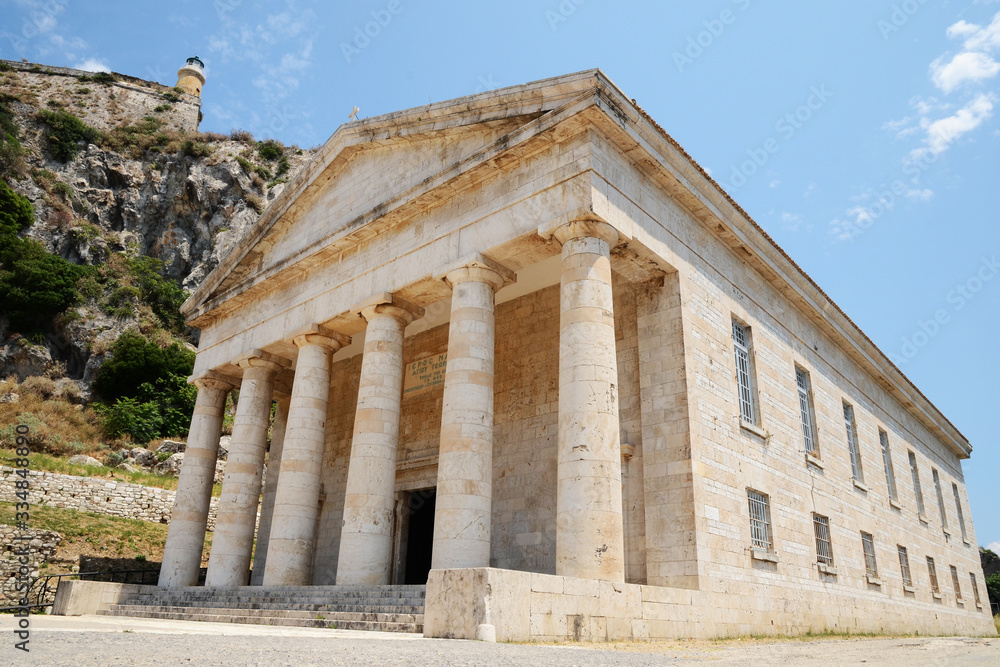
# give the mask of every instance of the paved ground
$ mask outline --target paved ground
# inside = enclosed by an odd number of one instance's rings
[[[426,639],[413,635],[336,630],[325,630],[88,616],[75,618],[39,616],[31,617],[30,654],[14,649],[13,617],[0,615],[0,665],[88,666],[93,665],[361,665],[549,666],[606,665],[633,667],[649,665],[674,665],[688,662],[763,667],[783,665],[885,665],[907,667],[930,665],[1000,665],[1000,639],[940,638],[769,640],[554,646],[491,644],[467,641]]]

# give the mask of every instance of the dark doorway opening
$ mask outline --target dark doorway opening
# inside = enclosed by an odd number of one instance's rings
[[[405,579],[404,584],[426,584],[431,565],[436,494],[436,489],[428,489],[411,492],[409,500],[409,527],[407,533]]]

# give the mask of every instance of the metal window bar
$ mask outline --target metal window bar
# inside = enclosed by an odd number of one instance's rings
[[[829,522],[828,517],[813,513],[813,517],[817,554],[817,562],[825,565],[832,566],[834,562],[832,552],[832,546],[829,531]]]
[[[756,424],[756,419],[752,394],[749,335],[746,327],[733,320],[732,324],[740,406],[741,419],[752,424]]]
[[[975,574],[970,572],[970,579],[972,588],[974,595],[974,600],[977,605],[981,605],[981,600],[976,577]]]
[[[931,556],[926,558],[927,563],[931,588],[934,593],[940,593],[939,583],[936,572],[936,568],[934,560]]]
[[[902,579],[904,586],[912,586],[912,580],[906,547],[897,545],[900,564]]]
[[[891,456],[889,445],[888,436],[886,432],[880,429],[879,433],[880,437],[881,446],[889,496],[891,500],[896,500],[897,493]]]
[[[925,513],[924,502],[919,476],[919,472],[914,452],[910,451],[908,455],[913,482],[916,501],[919,515],[924,517]]]
[[[751,524],[751,540],[754,547],[771,552],[772,544],[767,496],[752,490],[748,490],[748,499]]]
[[[932,475],[939,507],[942,527],[947,530],[948,524],[941,486],[939,475],[937,469],[932,469]]]
[[[805,451],[808,453],[815,451],[815,443],[810,396],[809,391],[809,381],[807,373],[801,369],[796,368],[796,378],[799,398],[802,429]]]
[[[873,578],[878,576],[877,564],[874,546],[873,535],[863,532],[861,533],[866,567],[866,573]]]
[[[852,406],[845,403],[843,406],[846,431],[849,447],[853,478],[859,482],[863,482],[863,473],[858,446],[855,424],[854,412]]]
[[[952,565],[948,567],[950,567],[950,571],[952,579],[954,591],[957,599],[961,600],[963,598],[960,586],[960,582],[956,566]]]
[[[956,483],[952,484],[958,518],[963,541],[968,541],[967,537],[966,526],[964,519],[964,514],[962,509],[962,505],[958,488]]]

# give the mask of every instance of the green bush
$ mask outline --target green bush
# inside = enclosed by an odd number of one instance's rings
[[[111,348],[111,358],[101,366],[94,383],[94,389],[107,402],[123,397],[140,397],[140,387],[151,378],[166,378],[171,374],[187,377],[193,369],[195,353],[176,342],[166,348],[161,348],[153,342],[148,340],[135,330],[127,330],[119,337]]]
[[[258,155],[263,159],[267,161],[273,161],[278,159],[284,155],[284,145],[279,141],[272,139],[268,139],[258,143]]]
[[[172,107],[168,104],[163,104],[155,107],[154,110],[155,113],[159,113],[169,111]]]
[[[212,154],[213,150],[211,146],[206,143],[192,140],[184,140],[181,145],[181,152],[185,155],[193,157],[206,157]]]
[[[141,298],[153,311],[165,328],[179,334],[184,332],[185,326],[184,319],[179,309],[187,297],[187,293],[177,283],[162,275],[163,263],[154,257],[140,256],[129,260],[129,269],[140,291]]]
[[[30,201],[14,192],[0,180],[0,301],[9,318],[11,328],[23,334],[38,333],[49,326],[53,317],[78,301],[80,296],[75,284],[92,270],[88,267],[74,265],[59,257],[49,253],[37,241],[20,238],[17,233],[33,224],[34,212]]]
[[[82,148],[79,142],[84,141],[91,143],[98,141],[100,133],[72,114],[62,111],[55,111],[39,110],[37,119],[49,127],[46,134],[50,151],[55,158],[63,162],[67,162],[73,159]]]
[[[104,427],[110,437],[120,437],[127,434],[132,437],[135,442],[144,443],[155,438],[159,430],[160,416],[158,407],[155,403],[149,402],[141,403],[133,398],[126,397],[117,399],[111,406],[98,408],[104,420]]]
[[[996,604],[1000,604],[1000,571],[986,578],[986,583],[988,595],[990,602]]]
[[[169,102],[174,103],[179,102],[181,98],[177,93],[173,92],[168,92],[163,94],[163,98]]]

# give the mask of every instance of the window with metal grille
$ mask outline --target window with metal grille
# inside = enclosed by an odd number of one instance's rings
[[[908,556],[906,548],[898,544],[897,547],[899,558],[903,585],[908,587],[912,586],[912,580],[908,558]]]
[[[908,454],[909,461],[913,482],[916,501],[919,515],[924,517],[925,513],[924,502],[920,483],[918,466],[915,455],[911,450]]]
[[[942,527],[946,530],[948,526],[946,513],[938,470],[932,468],[932,476],[935,488],[940,514]]]
[[[830,537],[828,517],[813,513],[813,519],[817,553],[817,562],[824,565],[832,566],[834,563],[832,552],[832,546]]]
[[[856,431],[854,411],[851,405],[844,403],[843,407],[846,431],[849,447],[853,478],[859,482],[863,483],[863,473]]]
[[[975,574],[970,572],[970,579],[972,588],[974,595],[974,600],[977,605],[981,605],[981,600],[978,587],[977,580]]]
[[[863,531],[861,534],[864,554],[865,558],[866,572],[870,577],[877,578],[878,576],[877,564],[875,552],[873,536]]]
[[[959,600],[963,600],[958,573],[956,566],[952,565],[949,566],[956,598]]]
[[[879,428],[879,433],[888,491],[890,500],[895,501],[897,497],[896,485],[888,437],[887,433],[883,430]]]
[[[734,345],[741,419],[751,424],[757,425],[753,384],[753,371],[751,353],[752,347],[749,328],[733,320],[732,325]]]
[[[956,483],[952,484],[953,491],[959,523],[963,541],[968,541],[967,536],[966,528],[959,491]]]
[[[937,577],[935,563],[933,558],[928,556],[926,559],[927,563],[930,582],[931,588],[934,593],[940,593],[939,583]]]
[[[773,547],[771,528],[768,496],[759,492],[748,489],[748,497],[752,545],[756,548],[771,552]]]
[[[801,368],[796,367],[796,378],[797,382],[804,447],[807,453],[818,454],[814,421],[814,412],[810,386],[809,374]]]

